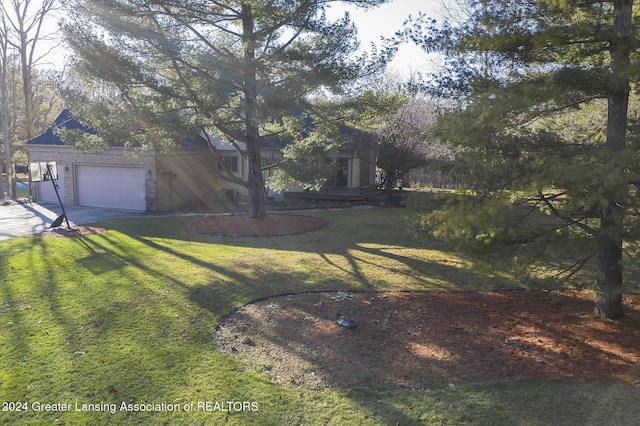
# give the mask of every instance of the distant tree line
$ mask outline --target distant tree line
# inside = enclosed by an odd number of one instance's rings
[[[26,155],[21,149],[21,145],[46,129],[52,119],[61,110],[61,100],[57,86],[63,75],[43,68],[44,63],[49,52],[41,47],[44,41],[55,43],[56,31],[50,32],[45,26],[45,20],[51,19],[61,4],[56,0],[4,0],[0,5],[0,123],[2,143],[0,153],[7,180],[7,197],[14,200],[17,196],[15,174],[15,164],[26,164]],[[4,178],[0,173],[0,188],[4,187]],[[0,199],[4,198],[4,190],[0,194]]]

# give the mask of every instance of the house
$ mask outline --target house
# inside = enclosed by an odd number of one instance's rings
[[[298,188],[285,193],[285,197],[319,200],[361,201],[373,194],[376,187],[376,150],[373,136],[369,133],[345,126],[336,137],[343,138],[340,150],[326,152],[321,158],[315,159],[321,168],[328,164],[336,173],[327,179],[320,189],[314,190],[307,190],[303,188]]]
[[[65,144],[55,132],[55,128],[76,129],[91,133],[91,129],[84,128],[67,110],[63,110],[49,130],[24,144],[31,162],[57,162],[58,192],[65,205],[102,207],[141,211],[167,211],[187,207],[196,203],[210,203],[224,194],[219,179],[202,159],[211,154],[205,144],[185,141],[171,151],[163,152],[153,149],[133,154],[123,146],[111,146],[106,152],[94,153],[82,151]],[[46,181],[32,184],[32,197],[38,202],[58,202],[52,182]],[[228,154],[230,158],[237,154],[233,151]]]
[[[112,146],[104,152],[96,153],[82,151],[65,144],[55,132],[55,128],[78,129],[90,133],[94,130],[83,127],[67,110],[63,110],[48,130],[25,144],[30,163],[39,162],[56,162],[58,175],[57,186],[63,204],[77,206],[87,206],[142,211],[169,211],[202,204],[207,205],[223,202],[231,198],[236,201],[247,196],[246,187],[223,180],[211,166],[215,161],[206,141],[182,141],[169,151],[151,149],[133,154],[123,146]],[[354,187],[373,184],[375,165],[367,158],[366,162],[361,158],[360,152],[351,152],[331,155],[341,162],[344,176],[336,180],[335,184],[345,187]],[[235,176],[247,180],[248,174],[248,164],[231,145],[218,140],[212,146]],[[38,202],[58,202],[51,181],[32,183],[32,197]],[[283,142],[273,141],[264,145],[263,156],[266,163],[272,164],[282,158]]]

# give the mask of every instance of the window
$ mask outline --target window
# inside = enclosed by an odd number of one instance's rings
[[[226,167],[229,171],[234,172],[238,172],[239,170],[239,164],[238,157],[236,156],[223,156],[222,158],[221,156],[221,161]],[[220,164],[219,163],[218,168],[219,171],[223,171],[224,167]]]

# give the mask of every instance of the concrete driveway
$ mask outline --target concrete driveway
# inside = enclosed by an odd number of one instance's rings
[[[47,230],[56,218],[62,214],[59,204],[39,203],[26,203],[22,204],[0,205],[0,240],[26,235],[32,235]],[[140,212],[117,210],[101,208],[65,206],[67,217],[71,226],[86,224],[106,219],[141,216]],[[66,222],[63,222],[62,226],[66,228]]]

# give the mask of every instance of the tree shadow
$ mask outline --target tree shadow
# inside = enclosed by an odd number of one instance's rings
[[[52,223],[57,216],[57,214],[43,206],[35,205],[35,206],[30,203],[6,206],[2,206],[3,209],[7,209],[8,213],[6,212],[0,218],[0,240],[22,235],[35,234],[46,230],[48,226]]]
[[[317,293],[274,297],[244,307],[223,320],[217,331],[217,342],[225,354],[245,360],[257,370],[267,374],[283,385],[315,389],[335,388],[342,389],[365,388],[380,391],[397,389],[430,390],[474,383],[522,378],[571,377],[577,379],[623,378],[637,363],[637,349],[640,345],[640,336],[635,331],[640,325],[640,310],[634,304],[623,322],[603,322],[583,313],[592,305],[590,301],[575,296],[549,295],[543,292],[517,292],[397,293],[351,293],[352,299],[333,300],[331,294]],[[335,320],[341,317],[353,319],[358,326],[350,330],[339,327]]]
[[[323,229],[302,235],[265,238],[221,238],[191,234],[186,227],[191,218],[143,218],[101,222],[113,232],[73,240],[60,254],[55,252],[55,244],[44,244],[41,238],[30,239],[32,246],[23,248],[42,275],[32,277],[34,283],[41,286],[28,297],[42,297],[40,303],[52,312],[52,354],[68,365],[70,377],[82,381],[81,391],[114,399],[113,395],[104,395],[111,366],[99,364],[104,354],[91,352],[92,348],[113,351],[120,360],[117,366],[135,369],[137,385],[116,397],[131,396],[154,379],[141,368],[142,364],[175,372],[176,364],[198,354],[178,354],[159,348],[157,342],[165,339],[197,341],[199,350],[210,351],[213,347],[211,333],[220,319],[246,303],[275,295],[324,290],[383,290],[404,286],[412,290],[462,290],[476,287],[515,286],[508,281],[470,268],[471,262],[437,241],[426,246],[411,239],[408,234],[387,222],[398,222],[374,213],[372,224],[364,227],[357,224],[372,216],[349,218],[343,213],[330,214],[335,220]],[[117,334],[122,334],[126,322],[131,329],[148,316],[154,317],[155,325],[141,341],[126,341],[126,346],[116,346]],[[281,266],[294,254],[319,267],[284,270]],[[18,322],[31,312],[15,310],[16,294],[4,286],[5,297],[12,302],[12,314]],[[274,340],[287,351],[298,342],[290,335],[276,333]],[[65,309],[70,291],[82,294],[82,306]],[[229,256],[217,258],[214,248],[244,253],[242,259]],[[26,342],[24,330],[16,330],[11,339],[17,345]],[[451,362],[447,359],[434,359],[432,368],[444,370]],[[415,420],[399,412],[394,412],[402,424],[412,424]],[[114,277],[120,278],[117,288],[110,289],[108,281]],[[175,268],[193,268],[193,274],[176,273]],[[91,346],[100,338],[111,344]],[[364,349],[374,350],[371,342],[362,342]],[[0,261],[0,270],[6,270],[9,266]],[[264,258],[254,264],[250,256]],[[28,352],[31,348],[19,346],[17,350]],[[58,268],[74,268],[73,274]],[[388,275],[395,277],[393,283],[387,280]],[[330,340],[335,335],[327,334],[323,337]],[[372,321],[371,327],[381,325]]]
[[[150,266],[145,257],[124,239],[103,234],[71,239],[37,237],[12,241],[9,252],[0,257],[0,312],[4,331],[2,341],[3,366],[0,370],[0,390],[6,400],[19,399],[47,401],[52,397],[81,403],[97,401],[111,402],[138,401],[141,395],[153,395],[155,386],[161,387],[156,370],[170,371],[178,378],[182,363],[194,364],[188,360],[212,352],[211,331],[215,325],[215,315],[200,318],[201,311],[189,308],[184,295],[190,284],[176,279],[166,270]],[[53,423],[53,415],[65,417],[66,413],[32,413],[30,419]],[[165,348],[162,341],[189,341],[185,349]],[[58,377],[59,382],[51,383],[51,377]],[[144,327],[145,333],[141,334],[136,327]],[[20,267],[14,266],[21,257]]]
[[[144,270],[147,274],[170,281],[184,290],[186,295],[192,302],[216,315],[220,315],[228,313],[239,306],[240,301],[271,296],[275,292],[290,292],[292,288],[292,278],[287,274],[273,271],[265,272],[270,275],[269,281],[282,283],[281,287],[275,288],[271,287],[263,288],[257,280],[252,279],[251,273],[241,273],[229,267],[224,267],[213,261],[207,261],[185,252],[176,250],[167,245],[166,241],[162,243],[153,239],[138,237],[135,240],[150,248],[164,253],[199,267],[207,269],[217,275],[225,278],[225,284],[221,286],[220,282],[203,285],[197,285],[172,278],[170,271],[165,271],[151,267],[148,263],[134,260],[139,256],[132,255],[129,250],[117,253],[107,248],[111,245],[102,243],[110,240],[108,234],[95,238],[79,239],[77,243],[87,248],[92,254],[81,259],[91,258],[106,251],[108,256],[114,258],[113,264],[118,265],[116,269],[120,269],[123,263],[131,264],[137,269]],[[392,418],[397,419],[403,424],[417,424],[414,419],[399,412],[394,412]],[[305,276],[298,276],[294,280],[304,280]]]
[[[439,241],[416,241],[403,224],[399,226],[396,216],[386,217],[380,214],[373,215],[373,223],[363,227],[361,223],[372,217],[369,211],[353,211],[348,213],[342,212],[320,213],[330,221],[324,228],[304,234],[270,237],[221,238],[193,233],[187,230],[190,219],[176,218],[160,221],[157,228],[134,226],[123,229],[115,226],[119,230],[140,241],[162,241],[162,245],[157,242],[155,248],[168,251],[186,260],[190,257],[188,253],[174,253],[172,240],[200,242],[231,247],[271,250],[286,258],[288,252],[306,253],[315,255],[332,268],[342,287],[349,288],[358,287],[372,289],[385,287],[383,276],[389,274],[405,277],[407,288],[436,290],[441,289],[471,289],[516,288],[518,284],[492,273],[476,269],[472,261]],[[328,290],[336,289],[335,280],[329,280],[331,285],[324,288]],[[354,216],[345,221],[347,214]],[[339,220],[331,220],[337,216]]]

